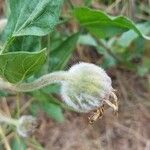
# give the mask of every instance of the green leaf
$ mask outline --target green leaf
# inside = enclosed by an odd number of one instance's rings
[[[127,18],[123,16],[113,17],[106,14],[102,11],[95,10],[84,7],[77,7],[79,8],[75,8],[74,13],[75,16],[81,25],[91,32],[91,33],[100,38],[104,38],[113,36],[117,34],[122,33],[129,30],[132,30],[138,34],[138,35],[148,39],[150,39],[150,37],[147,37],[140,32],[140,31],[135,25],[132,21]]]
[[[17,137],[13,139],[11,143],[11,146],[12,150],[26,150],[27,148],[25,143],[24,140],[18,137]]]
[[[0,74],[3,78],[12,83],[15,83],[20,82],[28,77],[32,75],[39,70],[44,63],[46,58],[46,56],[45,49],[39,52],[13,52],[2,54],[0,56]]]
[[[43,110],[44,111],[51,117],[57,121],[59,122],[63,122],[64,120],[64,118],[61,107],[60,106],[53,103],[43,103],[41,106],[41,107]]]
[[[150,59],[147,57],[143,57],[143,61],[141,65],[137,66],[137,71],[138,75],[143,76],[146,74],[149,74],[150,72]]]
[[[106,69],[107,68],[109,68],[115,66],[117,63],[115,59],[110,55],[107,53],[106,54],[105,52],[103,61],[101,65],[101,66]]]
[[[23,51],[27,51],[31,52],[36,51],[40,49],[41,49],[40,40],[40,38],[35,36],[24,36],[20,37],[16,37],[12,43],[7,49],[8,52]]]
[[[31,111],[35,114],[37,114],[38,110],[42,110],[41,109],[45,112],[51,117],[55,120],[59,122],[63,122],[64,121],[64,117],[63,115],[61,106],[58,104],[60,103],[59,100],[58,100],[52,96],[50,95],[48,95],[40,91],[39,91],[32,92],[33,95],[37,100],[36,104],[33,104],[31,108]]]
[[[9,95],[4,91],[0,90],[0,97],[5,97]]]
[[[65,40],[62,41],[62,36],[60,41],[60,35],[53,33],[52,39],[51,42],[52,43],[51,46],[50,56],[49,63],[48,63],[44,65],[49,65],[45,67],[49,69],[47,70],[51,72],[53,71],[60,70],[64,69],[64,68],[68,62],[71,57],[74,50],[79,37],[79,33],[76,33],[72,35]],[[46,93],[60,93],[58,92],[60,88],[60,87],[56,85],[50,85],[48,86],[43,88],[42,91],[44,91]]]
[[[117,44],[125,48],[126,47],[128,47],[138,36],[136,33],[131,30],[129,31],[128,31],[122,34],[120,38],[117,40]],[[146,22],[144,23],[138,24],[137,27],[143,34],[149,34],[150,32],[150,22]]]
[[[30,105],[31,111],[33,114],[33,115],[37,114],[39,110],[40,110],[44,111],[47,115],[56,121],[61,123],[62,122],[64,121],[64,118],[61,107],[59,105],[52,103],[48,103],[48,102],[46,103],[37,103],[35,104],[34,102],[31,106]]]
[[[101,64],[101,68],[102,67],[106,69],[114,66],[117,64],[116,58],[115,60],[103,47],[99,46],[97,46],[96,49],[99,54],[103,55],[103,60]],[[106,41],[101,41],[105,44],[106,44]]]
[[[45,93],[41,90],[36,90],[38,91],[34,91],[31,93],[32,95],[38,102],[42,103],[49,102],[47,103],[51,102],[49,103],[60,104],[57,102],[61,102],[60,101],[54,98],[53,99],[53,95],[52,97],[49,93],[49,95]]]
[[[78,44],[85,45],[87,45],[97,47],[98,45],[96,41],[91,35],[87,34],[83,35],[80,35],[78,40]]]
[[[64,69],[64,68],[69,60],[73,52],[73,51],[75,48],[79,35],[79,33],[76,33],[72,35],[63,42],[54,50],[50,53],[50,71],[54,71]]]
[[[5,31],[5,35],[6,37],[10,36],[14,36],[31,35],[42,36],[47,34],[52,31],[55,26],[58,22],[60,12],[60,8],[63,0],[9,0],[10,6],[10,10],[11,12],[9,17],[7,26]]]

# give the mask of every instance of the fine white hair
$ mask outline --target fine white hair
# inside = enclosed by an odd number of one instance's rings
[[[113,89],[111,83],[112,85],[111,79],[101,67],[94,65],[95,64],[81,62],[81,63],[73,65],[68,71],[68,75],[69,79],[65,82],[62,83],[61,93],[63,101],[68,105],[72,107],[75,110],[79,112],[88,112],[95,109],[103,104],[103,99],[108,99],[110,94],[111,93]]]

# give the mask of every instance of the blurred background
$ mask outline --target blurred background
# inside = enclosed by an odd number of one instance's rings
[[[125,33],[103,40],[97,40],[85,31],[78,38],[72,33],[79,31],[79,25],[76,20],[72,17],[71,10],[73,6],[87,6],[94,9],[103,10],[111,15],[124,15],[136,22],[143,33],[150,35],[150,0],[69,0],[71,1],[65,0],[62,11],[59,24],[55,30],[48,36],[50,45],[48,43],[49,56],[48,61],[40,72],[36,75],[37,77],[48,72],[59,70],[67,69],[72,65],[81,61],[93,63],[105,68],[108,74],[113,79],[113,86],[117,91],[116,93],[119,100],[119,110],[118,117],[113,115],[111,109],[105,111],[103,118],[92,125],[89,125],[87,120],[88,114],[79,114],[68,109],[61,101],[58,93],[59,87],[55,85],[48,87],[36,92],[25,94],[10,95],[4,91],[1,91],[0,96],[0,108],[9,115],[16,116],[17,108],[17,103],[16,99],[20,100],[19,104],[20,114],[36,114],[40,120],[41,124],[37,132],[33,137],[26,139],[19,138],[16,134],[7,129],[6,138],[14,150],[22,150],[26,149],[31,150],[40,150],[44,149],[49,150],[150,150],[150,78],[149,74],[150,68],[150,41],[138,37],[132,32]],[[6,9],[4,0],[0,0],[0,18],[5,18]],[[41,47],[45,47],[45,43],[47,43],[47,37],[43,37]],[[1,138],[0,145],[0,150],[3,150],[5,142]]]

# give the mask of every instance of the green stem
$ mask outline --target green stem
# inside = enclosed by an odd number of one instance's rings
[[[20,97],[19,93],[17,93],[16,98],[16,102],[17,114],[16,115],[18,119],[20,116],[20,101],[19,97]]]
[[[97,39],[98,38],[95,38],[98,45],[102,46],[107,52],[107,53],[113,57],[117,62],[121,62],[121,59],[114,54],[111,50],[111,49],[106,46],[102,41]]]

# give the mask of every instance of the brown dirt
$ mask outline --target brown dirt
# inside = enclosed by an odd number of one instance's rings
[[[3,13],[4,9],[4,0],[0,0],[0,17]]]

